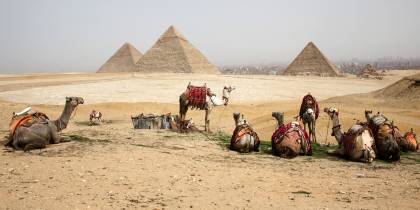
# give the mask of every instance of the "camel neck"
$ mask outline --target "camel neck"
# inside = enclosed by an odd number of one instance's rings
[[[55,124],[57,128],[58,131],[60,131],[66,128],[68,123],[70,119],[70,117],[72,113],[73,112],[75,107],[71,105],[71,103],[70,102],[66,102],[64,109],[60,117],[56,120],[55,119]]]
[[[340,121],[338,117],[338,115],[334,115],[332,118],[333,126],[333,133],[338,143],[341,144],[341,142],[343,135],[341,130],[341,126]]]

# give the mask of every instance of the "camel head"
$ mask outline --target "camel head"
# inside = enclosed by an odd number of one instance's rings
[[[235,126],[244,125],[242,124],[247,124],[247,122],[242,114],[242,117],[241,114],[239,112],[235,112],[234,114],[233,112],[233,117],[235,122]]]
[[[237,88],[230,86],[229,87],[225,86],[224,85],[223,92],[223,100],[225,101],[225,105],[227,105],[229,101],[230,95],[231,92]]]
[[[83,98],[79,97],[66,97],[66,104],[68,104],[74,107],[78,106],[79,104],[83,104],[84,102]]]
[[[324,108],[324,112],[328,114],[330,117],[331,118],[336,117],[334,116],[338,117],[339,112],[338,109],[334,108],[335,107],[331,107],[329,108]]]
[[[278,124],[278,126],[280,126],[284,124],[284,113],[280,112],[272,112],[272,117],[273,117],[277,120]]]
[[[238,126],[239,125],[240,117],[240,113],[236,112],[234,114],[233,112],[233,117],[235,122],[235,126]]]
[[[365,110],[365,117],[368,122],[373,116],[373,111],[371,110]]]

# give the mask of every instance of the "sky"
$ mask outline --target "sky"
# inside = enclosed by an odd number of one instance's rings
[[[169,26],[173,25],[213,63],[219,66],[228,65],[275,63],[289,64],[309,41],[313,41],[331,61],[357,59],[374,59],[387,56],[400,57],[420,57],[420,1],[416,0],[258,0],[251,1],[243,0],[176,0],[171,1],[157,0],[112,1],[108,0],[0,0],[0,73],[82,71],[96,71],[125,41],[133,44],[140,52],[145,53]]]

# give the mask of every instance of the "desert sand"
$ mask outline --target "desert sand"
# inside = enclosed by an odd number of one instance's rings
[[[275,127],[275,121],[270,117],[273,111],[285,112],[286,120],[291,120],[297,115],[301,98],[309,91],[318,98],[321,107],[334,106],[339,108],[344,130],[349,127],[357,120],[363,120],[363,110],[370,109],[383,112],[397,124],[402,131],[412,128],[420,132],[420,104],[398,100],[384,100],[372,97],[369,92],[383,88],[416,71],[392,71],[382,80],[368,80],[352,78],[289,77],[285,76],[253,76],[170,74],[88,74],[84,73],[60,74],[0,75],[0,135],[7,136],[11,113],[31,105],[33,109],[47,113],[53,119],[60,115],[65,96],[82,96],[86,103],[78,108],[68,127],[62,134],[74,141],[49,146],[42,150],[35,150],[29,153],[1,151],[0,172],[0,206],[5,209],[132,209],[136,208],[151,209],[288,209],[292,208],[303,209],[418,209],[420,205],[420,153],[404,154],[400,162],[392,163],[377,161],[371,164],[352,162],[325,155],[322,151],[311,157],[299,157],[290,160],[272,156],[267,150],[245,155],[230,151],[220,139],[225,135],[229,135],[234,129],[232,112],[242,112],[264,141],[268,141]],[[223,85],[232,85],[237,88],[232,94],[231,104],[226,107],[218,107],[213,111],[211,124],[214,134],[199,133],[179,134],[171,131],[133,130],[130,116],[142,113],[178,113],[178,97],[190,81],[197,85],[205,83],[220,96]],[[319,143],[336,143],[330,135],[331,127],[325,114],[321,114],[317,124],[317,134]],[[88,115],[92,109],[102,111],[106,123],[100,126],[88,126]],[[188,111],[187,116],[193,118],[199,128],[203,129],[204,113],[200,111]]]

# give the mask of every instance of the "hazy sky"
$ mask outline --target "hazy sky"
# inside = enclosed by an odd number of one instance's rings
[[[128,1],[82,0],[0,0],[0,72],[69,71],[95,71],[125,42],[130,42],[142,53],[146,52],[170,25],[174,25],[190,42],[204,53],[210,61],[217,65],[265,63],[289,63],[298,54],[308,41],[313,41],[332,60],[359,58],[369,59],[387,56],[420,57],[420,1],[416,0],[292,0],[288,1],[274,0],[256,0],[252,1],[238,0],[180,0],[166,1],[156,0],[142,1],[138,0]]]

